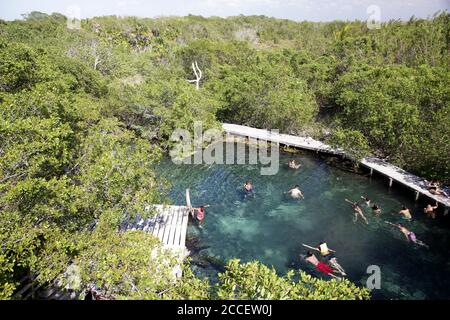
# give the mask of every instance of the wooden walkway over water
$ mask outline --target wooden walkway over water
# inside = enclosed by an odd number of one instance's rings
[[[156,210],[156,215],[149,218],[143,218],[139,215],[134,219],[125,223],[122,228],[122,230],[141,230],[151,234],[160,239],[164,247],[171,249],[179,253],[184,254],[188,222],[189,214],[189,210],[187,206],[159,205],[153,205],[155,206],[145,208],[150,211],[152,208]]]
[[[224,123],[223,129],[227,135],[238,136],[264,140],[298,148],[335,155],[346,156],[342,149],[335,149],[330,146],[309,137],[307,138],[290,135],[275,133],[262,129],[258,129],[246,126]],[[367,157],[358,162],[371,170],[370,173],[376,172],[389,178],[389,186],[392,186],[394,181],[400,184],[408,187],[416,192],[416,201],[421,194],[435,201],[446,208],[444,213],[447,214],[450,206],[450,199],[443,196],[439,196],[431,194],[426,187],[424,179],[407,172],[404,170],[380,159],[372,157]]]

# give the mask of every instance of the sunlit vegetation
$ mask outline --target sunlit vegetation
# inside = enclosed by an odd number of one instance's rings
[[[161,260],[151,259],[153,250],[162,250],[151,236],[139,233],[123,234],[117,232],[120,222],[149,204],[166,202],[166,184],[155,179],[155,170],[160,156],[170,148],[169,136],[175,128],[193,129],[193,121],[202,121],[204,129],[220,126],[220,122],[229,122],[257,127],[278,129],[282,132],[324,138],[324,132],[331,132],[331,142],[348,150],[357,157],[375,154],[420,175],[449,182],[450,178],[450,14],[442,13],[429,20],[392,21],[370,31],[363,22],[314,23],[272,19],[260,16],[206,19],[198,16],[152,19],[101,17],[81,21],[81,30],[68,30],[65,17],[59,14],[48,15],[32,12],[24,20],[0,23],[0,298],[11,298],[23,276],[28,273],[39,274],[37,281],[44,283],[52,281],[74,263],[81,269],[82,285],[93,283],[115,298],[134,299],[276,298],[283,299],[366,299],[370,295],[349,282],[324,281],[302,274],[299,282],[293,282],[290,274],[283,277],[257,262],[246,264],[231,261],[217,286],[196,278],[186,265],[183,279],[176,283],[161,268],[177,264],[167,252]],[[192,62],[197,62],[203,74],[198,90],[189,80],[194,79]],[[88,227],[97,221],[94,232]]]

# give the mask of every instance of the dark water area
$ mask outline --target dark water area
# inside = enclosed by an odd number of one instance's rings
[[[301,269],[317,277],[328,278],[300,259],[300,254],[307,252],[302,243],[315,246],[324,240],[335,251],[339,262],[346,271],[349,279],[359,285],[365,285],[368,277],[367,268],[372,265],[380,266],[381,274],[381,289],[371,291],[374,299],[450,299],[450,229],[447,217],[442,217],[442,211],[436,220],[428,219],[422,211],[428,200],[424,198],[415,203],[413,191],[395,186],[389,189],[387,178],[358,175],[329,165],[321,158],[311,153],[281,154],[280,156],[280,168],[277,174],[266,176],[260,174],[260,165],[215,164],[211,165],[176,165],[168,158],[163,159],[159,167],[158,174],[168,180],[172,186],[169,196],[174,204],[185,205],[185,189],[189,187],[193,206],[209,204],[202,229],[198,228],[195,222],[189,225],[188,238],[196,240],[204,248],[200,254],[210,257],[214,262],[238,258],[244,261],[258,260],[267,265],[273,266],[280,275],[291,269]],[[377,218],[368,207],[361,205],[369,222],[369,226],[361,221],[354,223],[352,207],[344,199],[359,201],[361,196],[367,196],[382,208],[382,214]],[[394,223],[401,222],[431,248],[429,249],[409,243],[398,230],[384,223],[385,219]],[[216,280],[219,262],[203,267],[193,265],[194,272],[201,277],[208,277],[212,282]],[[305,200],[291,200],[283,194],[298,183],[305,196]],[[241,189],[246,179],[253,182],[256,197],[243,199]],[[403,204],[412,210],[413,219],[409,222],[402,220],[398,214]],[[303,165],[299,170],[288,169],[286,164],[289,159],[294,159]]]

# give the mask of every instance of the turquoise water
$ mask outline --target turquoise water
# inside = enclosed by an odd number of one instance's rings
[[[169,158],[162,160],[158,174],[171,182],[170,196],[174,204],[185,205],[185,189],[189,187],[193,206],[208,205],[202,231],[192,222],[188,228],[188,238],[196,240],[203,249],[200,254],[213,257],[215,261],[225,261],[231,258],[238,258],[243,261],[258,260],[274,268],[281,274],[290,269],[302,269],[315,276],[328,278],[300,259],[299,255],[305,253],[302,243],[314,246],[325,240],[329,247],[337,251],[338,261],[346,271],[350,280],[359,285],[365,285],[368,275],[366,271],[369,265],[378,265],[381,270],[381,289],[371,291],[374,299],[450,299],[450,263],[449,259],[450,237],[448,222],[442,218],[434,220],[427,219],[422,212],[426,199],[415,204],[413,191],[396,188],[389,189],[386,179],[355,174],[327,165],[324,160],[313,154],[303,153],[295,155],[280,154],[280,171],[274,176],[261,176],[259,165],[175,165]],[[399,216],[393,213],[399,211],[403,203],[413,210],[413,221],[404,223],[406,227],[415,232],[418,238],[429,245],[430,249],[419,247],[405,241],[404,236],[382,221],[400,222]],[[364,208],[369,225],[362,222],[353,223],[352,207],[343,199],[359,200],[361,195],[368,196],[384,210],[380,218],[373,216],[368,208]],[[217,273],[222,268],[216,263],[211,265],[193,264],[193,269],[198,275],[215,281]],[[305,200],[290,200],[282,194],[298,183],[305,196]],[[252,180],[256,195],[254,199],[243,199],[240,191],[245,180]],[[291,157],[303,165],[298,171],[289,170],[285,164]]]

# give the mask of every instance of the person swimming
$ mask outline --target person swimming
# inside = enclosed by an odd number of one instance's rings
[[[361,197],[368,208],[369,207],[370,207],[371,204],[371,200],[367,197],[361,196]]]
[[[332,268],[326,263],[322,261],[319,261],[315,255],[309,251],[308,250],[305,260],[315,266],[317,270],[330,276],[335,278],[339,278],[333,273],[338,272]]]
[[[347,199],[345,199],[345,201],[351,204],[354,211],[355,216],[353,220],[354,223],[356,223],[358,218],[358,216],[362,218],[365,222],[366,224],[370,224],[369,223],[367,219],[364,215],[361,208],[358,206],[357,202],[353,202]]]
[[[321,255],[329,261],[329,262],[341,275],[346,276],[345,270],[342,267],[337,261],[337,259],[334,254],[337,252],[329,248],[325,242],[323,242],[319,244],[317,248]]]
[[[370,208],[372,209],[372,213],[376,215],[382,214],[381,213],[381,208],[376,204],[375,204]]]
[[[291,160],[289,160],[288,163],[288,167],[291,169],[299,169],[301,166],[301,164],[296,164],[295,160],[293,159]]]
[[[433,206],[429,204],[424,209],[424,213],[426,214],[433,219],[435,219],[436,215],[436,211],[435,211],[438,207],[438,203],[436,203],[436,206]]]
[[[407,220],[411,220],[412,218],[411,212],[410,211],[407,207],[403,205],[402,208],[403,209],[399,211],[399,213],[402,217],[402,219]]]
[[[255,197],[253,196],[255,196],[252,183],[250,181],[246,181],[243,186],[243,195],[244,199],[249,196]]]
[[[198,208],[192,208],[193,216],[196,210],[196,214],[195,217],[196,217],[198,221],[198,225],[202,230],[203,226],[202,225],[204,220],[205,214],[205,208],[207,208],[210,206],[208,205],[204,205]]]
[[[290,189],[287,193],[288,194],[294,199],[300,199],[300,198],[304,199],[304,196],[300,189],[300,188],[297,184],[294,188]]]
[[[417,238],[414,232],[413,232],[409,230],[400,223],[396,224],[392,223],[388,221],[385,221],[385,223],[393,226],[398,228],[401,233],[405,236],[407,240],[412,242],[416,244],[421,246],[428,247],[426,244],[419,240]]]

